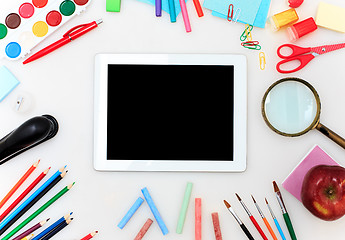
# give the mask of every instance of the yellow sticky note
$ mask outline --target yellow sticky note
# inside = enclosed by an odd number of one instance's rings
[[[320,2],[318,8],[316,18],[316,24],[321,27],[340,32],[345,33],[345,8],[329,4],[324,2]]]

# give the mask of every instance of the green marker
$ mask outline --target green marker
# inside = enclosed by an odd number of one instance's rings
[[[109,12],[120,12],[121,4],[121,0],[106,0],[106,11]]]
[[[182,232],[185,220],[188,207],[192,190],[193,184],[189,182],[188,181],[186,188],[182,205],[180,212],[180,213],[177,226],[176,233],[181,234]]]

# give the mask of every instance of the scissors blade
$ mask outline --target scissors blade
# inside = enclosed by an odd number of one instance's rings
[[[345,43],[341,43],[339,44],[325,45],[317,47],[311,48],[311,51],[319,55],[330,52],[340,49],[345,48]]]

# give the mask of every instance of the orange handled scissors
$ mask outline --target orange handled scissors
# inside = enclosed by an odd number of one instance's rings
[[[284,59],[285,60],[280,61],[276,66],[277,71],[281,73],[290,73],[295,72],[300,70],[304,67],[313,59],[317,56],[326,53],[343,48],[345,48],[345,43],[339,43],[341,44],[326,45],[315,47],[304,48],[294,45],[290,44],[286,44],[282,45],[277,49],[277,53],[279,57]],[[280,65],[290,62],[298,60],[301,64],[297,67],[289,70],[283,70]],[[287,48],[289,49],[293,52],[287,55],[283,55],[281,52],[282,48]]]

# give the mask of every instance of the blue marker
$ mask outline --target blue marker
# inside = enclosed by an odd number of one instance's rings
[[[52,176],[38,189],[24,202],[15,210],[5,219],[0,223],[0,230],[4,228],[6,224],[10,222],[19,212],[27,206],[30,202],[34,200],[36,196],[40,194],[50,183],[60,175],[66,166],[65,167],[59,170]]]
[[[266,203],[273,219],[278,230],[283,240],[287,240],[286,239],[282,230],[272,210],[266,198],[265,199]]]
[[[168,230],[164,222],[161,217],[159,212],[152,199],[146,187],[140,190],[142,191],[142,192],[156,220],[164,236],[165,235],[168,233]]]
[[[122,219],[118,225],[119,228],[122,229],[123,229],[123,228],[134,214],[144,201],[141,197],[139,197],[128,211],[124,217]]]
[[[47,234],[56,227],[63,222],[67,220],[72,213],[72,211],[70,214],[62,217],[58,220],[52,224],[47,228],[40,233],[38,235],[31,239],[32,240],[38,240],[40,239]]]
[[[168,0],[169,9],[170,19],[172,23],[176,22],[176,16],[175,5],[174,0]]]

